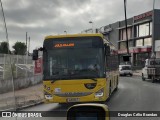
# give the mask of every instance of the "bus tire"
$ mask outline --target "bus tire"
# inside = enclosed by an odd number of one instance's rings
[[[153,75],[151,81],[152,79],[152,83],[155,83],[155,77]]]
[[[110,81],[109,84],[110,82],[108,93],[108,97],[105,102],[108,102],[110,100],[111,96],[111,79]]]
[[[68,104],[64,103],[57,103],[61,106],[66,106]]]
[[[118,89],[118,77],[116,81],[117,82],[115,90],[116,92]]]
[[[145,81],[145,78],[142,72],[142,80]]]
[[[110,82],[109,93],[109,97],[110,97],[112,93],[111,90],[111,84]]]

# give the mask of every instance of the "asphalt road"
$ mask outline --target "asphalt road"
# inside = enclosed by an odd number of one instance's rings
[[[107,102],[106,103],[108,106],[110,111],[117,114],[119,113],[113,111],[119,111],[120,113],[124,113],[120,111],[124,111],[132,111],[136,113],[139,113],[139,111],[160,111],[160,83],[153,83],[149,80],[145,81],[142,81],[140,77],[136,76],[132,76],[134,77],[121,77],[120,80],[118,88],[118,90],[113,93],[110,100]],[[70,105],[66,106],[62,106],[58,104],[42,104],[37,106],[36,106],[22,110],[25,111],[65,111],[60,114],[55,113],[55,116],[57,117],[35,118],[18,118],[18,120],[61,120],[65,120],[66,111]],[[160,120],[160,116],[159,118],[153,117],[111,117],[110,120]],[[10,120],[8,119],[2,119],[5,120]],[[16,119],[11,119],[14,120]]]

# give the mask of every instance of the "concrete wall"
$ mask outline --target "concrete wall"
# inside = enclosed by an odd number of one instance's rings
[[[34,85],[42,82],[42,75],[39,75],[35,76],[26,78],[14,79],[14,86],[15,90],[19,90],[20,89],[30,87],[28,86],[33,86]],[[12,81],[13,80],[0,80],[0,94],[3,93],[5,93],[13,90]]]

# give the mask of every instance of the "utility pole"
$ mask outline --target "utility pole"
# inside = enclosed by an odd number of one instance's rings
[[[28,47],[28,54],[29,56],[30,48],[30,38],[29,36]]]
[[[26,31],[26,33],[26,55],[27,53],[27,43],[28,35]]]
[[[156,57],[155,54],[154,47],[155,49],[155,44],[154,31],[154,12],[155,4],[155,0],[153,0],[153,4],[152,17],[152,49],[151,58],[155,58]]]
[[[27,45],[28,35],[26,31],[26,55],[24,63],[25,62],[24,64],[27,66],[28,56]],[[25,79],[27,79],[27,73],[28,73],[26,68]]]
[[[127,5],[126,0],[124,0],[124,7],[125,19],[125,23],[126,37],[126,43],[127,55],[125,55],[124,54],[123,59],[125,62],[129,62],[130,60],[128,59],[132,56],[129,55],[129,51],[128,38],[128,34],[127,25],[127,21],[126,8]]]
[[[126,0],[124,0],[124,6],[125,18],[125,24],[126,36],[126,44],[127,50],[127,54],[129,54],[129,50],[128,41],[128,34],[127,25],[127,21],[126,8]]]

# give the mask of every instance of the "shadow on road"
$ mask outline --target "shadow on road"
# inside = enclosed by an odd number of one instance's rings
[[[144,82],[151,83],[151,84],[160,84],[160,80],[157,80],[153,83],[152,82],[152,80],[150,79],[145,79],[147,80],[141,82]],[[121,79],[126,78],[134,78],[132,79],[136,78],[140,78],[142,80],[140,76],[120,76]]]
[[[160,86],[160,80],[157,80],[153,83],[152,82],[152,80],[148,79],[147,78],[144,82],[150,83],[154,84],[159,84]]]

